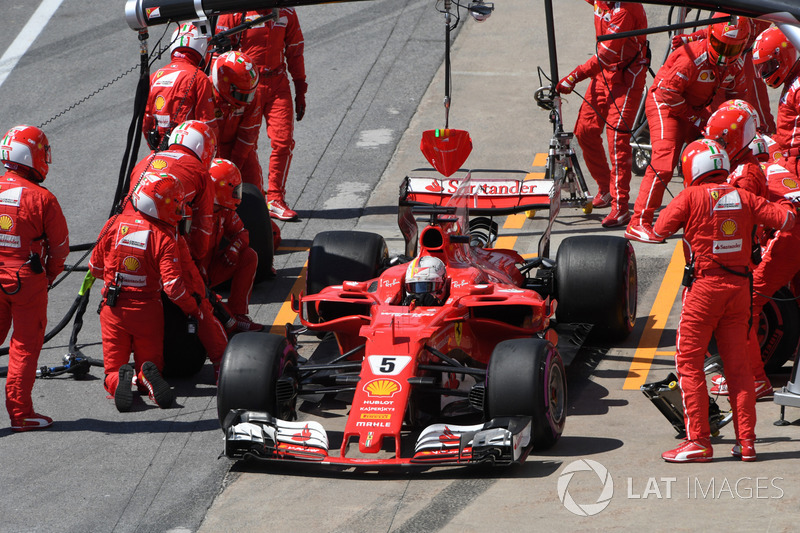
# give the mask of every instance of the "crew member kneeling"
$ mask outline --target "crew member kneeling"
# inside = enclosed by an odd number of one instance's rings
[[[167,408],[174,402],[174,393],[161,375],[164,365],[163,352],[164,316],[160,293],[162,289],[186,314],[198,318],[199,310],[197,301],[191,296],[182,279],[177,246],[177,225],[183,216],[184,200],[183,185],[172,175],[147,172],[130,197],[136,212],[123,212],[107,222],[100,235],[89,264],[91,274],[104,281],[102,309],[100,313],[105,374],[104,387],[114,398],[117,409],[122,412],[130,410],[133,402],[132,387],[134,375],[137,383],[160,408]],[[135,369],[128,364],[132,351],[134,356]]]

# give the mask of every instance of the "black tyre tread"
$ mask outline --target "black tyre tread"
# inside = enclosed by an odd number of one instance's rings
[[[249,246],[258,254],[258,267],[256,273],[255,284],[273,277],[271,270],[274,256],[272,228],[269,212],[264,196],[256,185],[249,183],[242,183],[242,201],[236,211],[249,233]]]
[[[565,323],[589,323],[594,325],[591,335],[596,338],[615,341],[625,339],[632,331],[636,316],[636,304],[638,288],[635,253],[629,240],[614,236],[577,236],[564,239],[559,247],[556,260],[556,291],[558,304],[556,314],[558,321]]]
[[[264,411],[275,414],[276,410],[276,382],[279,376],[281,359],[288,349],[288,343],[284,337],[272,334],[253,332],[246,332],[235,335],[228,344],[223,357],[217,390],[217,405],[218,417],[221,424],[230,409],[243,409],[255,411]]]
[[[170,378],[184,378],[193,376],[199,372],[205,364],[207,353],[197,334],[188,334],[187,323],[187,318],[181,309],[162,292],[162,301],[164,313],[164,340],[163,344],[164,362],[163,376]]]
[[[491,357],[487,373],[486,400],[487,419],[503,416],[532,416],[533,450],[540,451],[549,449],[559,440],[564,428],[566,417],[567,386],[563,363],[557,349],[548,341],[541,339],[510,339],[497,344]],[[554,365],[559,369],[563,395],[559,418],[551,422],[548,415],[550,398],[547,381]]]
[[[388,255],[388,250],[384,237],[374,233],[355,231],[329,231],[319,233],[315,238],[310,249],[306,277],[306,294],[316,294],[326,287],[340,284],[344,281],[365,281],[378,277]],[[307,318],[312,322],[320,321],[316,311],[309,306]]]
[[[767,302],[762,311],[762,320],[766,320],[767,332],[760,350],[766,373],[774,373],[779,372],[786,362],[796,356],[800,342],[800,308],[791,291],[787,288],[781,288],[774,294],[773,299]],[[763,322],[759,327],[764,326]]]

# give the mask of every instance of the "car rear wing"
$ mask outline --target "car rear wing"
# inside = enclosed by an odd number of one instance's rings
[[[527,211],[549,210],[550,222],[540,242],[540,255],[547,251],[546,244],[549,240],[550,229],[560,207],[560,201],[554,201],[555,185],[553,179],[526,179],[529,173],[519,170],[478,169],[469,171],[460,170],[452,178],[434,174],[435,169],[414,169],[410,175],[405,177],[400,187],[399,198],[398,225],[405,239],[406,245],[405,254],[410,257],[416,256],[418,231],[414,213],[428,213],[440,209],[453,208],[453,199],[463,182],[469,180],[470,193],[466,200],[469,216],[503,216]]]
[[[473,193],[468,207],[471,215],[500,216],[533,210],[549,208],[554,185],[553,180],[533,179],[526,179],[527,172],[516,170],[479,170],[471,170],[469,177]],[[451,177],[412,175],[404,179],[400,189],[399,206],[447,206],[467,176],[455,176]],[[425,171],[418,169],[413,172]]]

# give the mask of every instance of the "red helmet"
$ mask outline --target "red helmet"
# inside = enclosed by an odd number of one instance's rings
[[[173,175],[164,173],[146,172],[142,177],[132,193],[131,200],[134,207],[140,212],[153,218],[161,220],[175,227],[182,219],[184,212],[184,189],[180,181]]]
[[[217,92],[224,100],[233,105],[239,107],[249,104],[255,96],[259,78],[258,71],[254,66],[252,60],[246,55],[237,51],[229,51],[217,57],[213,63],[212,74],[212,82]]]
[[[739,108],[747,112],[754,118],[757,131],[760,131],[761,127],[761,119],[756,107],[746,100],[738,99],[732,99],[724,102],[717,108],[719,109],[726,107],[734,107]]]
[[[796,49],[778,27],[773,26],[767,29],[759,35],[754,44],[752,55],[754,65],[759,76],[772,88],[777,88],[787,81],[789,75],[798,59],[798,53]]]
[[[51,161],[51,152],[48,139],[42,130],[33,126],[21,125],[13,128],[7,132],[0,143],[0,159],[4,163],[13,163],[25,166],[38,174],[39,182],[44,181],[48,172]]]
[[[186,23],[179,26],[172,35],[172,43],[170,47],[170,54],[173,55],[177,52],[191,56],[199,64],[204,64],[211,35],[207,32],[202,31],[198,27],[191,23]]]
[[[743,151],[749,149],[750,142],[755,138],[757,132],[756,121],[753,115],[742,106],[732,105],[722,105],[709,118],[706,125],[704,136],[708,139],[716,140],[723,145],[729,156],[735,160]]]
[[[242,181],[240,172],[236,165],[227,159],[214,159],[210,166],[209,173],[214,184],[215,198],[215,204],[235,211],[242,199]]]
[[[687,145],[682,154],[682,169],[685,187],[709,181],[722,182],[727,178],[730,170],[730,161],[725,150],[718,142],[707,139],[699,139]]]
[[[216,137],[214,132],[210,126],[202,121],[194,120],[190,120],[182,123],[173,129],[170,134],[168,143],[169,147],[176,145],[180,145],[190,149],[203,163],[207,168],[216,153]]]
[[[741,55],[752,31],[752,24],[748,18],[739,16],[733,16],[730,22],[722,22],[711,25],[708,32],[707,49],[711,63],[720,66],[726,66]],[[729,17],[729,15],[722,13],[717,13],[713,18]]]

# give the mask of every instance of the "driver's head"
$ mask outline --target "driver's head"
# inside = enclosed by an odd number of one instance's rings
[[[445,264],[439,259],[431,256],[416,257],[407,267],[405,279],[405,290],[408,296],[416,300],[422,305],[441,305],[445,298],[447,277]]]

